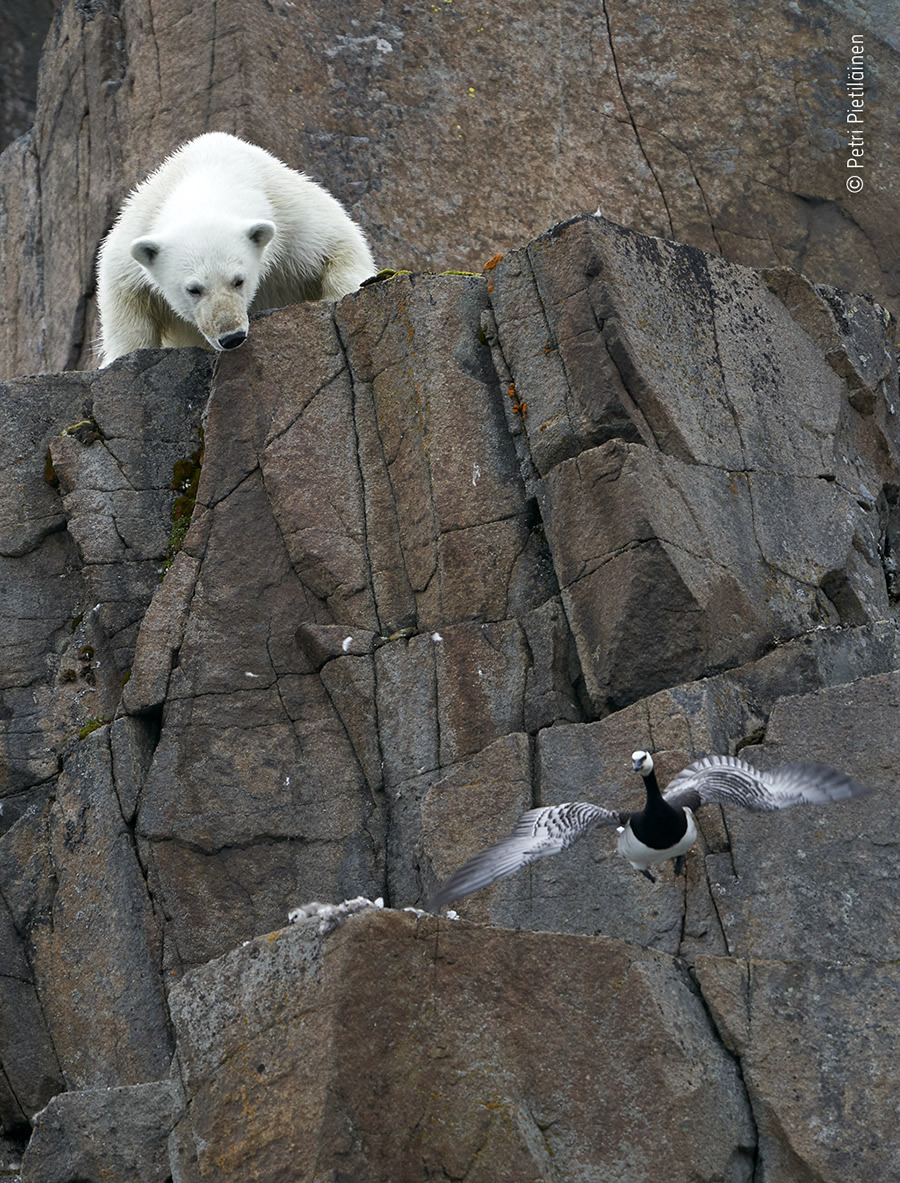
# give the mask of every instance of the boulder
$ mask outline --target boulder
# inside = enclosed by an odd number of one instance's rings
[[[635,1178],[750,1181],[753,1170],[754,1129],[737,1065],[721,1044],[685,971],[665,955],[622,943],[589,938],[516,933],[388,912],[369,912],[323,939],[314,920],[254,940],[238,951],[186,976],[170,996],[188,1105],[173,1138],[179,1177],[188,1181],[237,1172],[247,1179],[312,1179],[315,1175],[397,1180],[449,1177],[586,1180],[613,1169]]]
[[[21,1183],[69,1183],[74,1179],[128,1179],[138,1183],[163,1183],[171,1177],[168,1149],[169,1136],[184,1106],[179,1081],[165,1081],[101,1090],[72,1091],[58,1095],[34,1117],[34,1132],[21,1165]]]
[[[876,310],[862,298],[852,302],[855,318],[879,339],[871,350],[870,400],[855,407],[843,380],[759,273],[737,268],[685,246],[642,239],[594,218],[579,218],[504,258],[493,270],[489,333],[520,410],[507,408],[529,484],[536,496],[594,710],[618,708],[653,689],[753,660],[773,644],[822,623],[858,625],[886,617],[889,605],[882,536],[898,471],[896,370]],[[662,623],[652,648],[646,646],[643,622],[647,612]],[[840,335],[832,319],[824,339],[836,353]],[[601,596],[608,609],[599,615],[594,606]]]

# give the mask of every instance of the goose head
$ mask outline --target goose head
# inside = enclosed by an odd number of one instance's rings
[[[641,773],[642,776],[648,776],[653,770],[654,764],[651,756],[647,751],[639,750],[632,753],[633,771]]]

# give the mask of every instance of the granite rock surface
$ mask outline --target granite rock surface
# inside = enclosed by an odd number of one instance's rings
[[[889,1117],[897,964],[897,717],[900,670],[896,572],[900,443],[896,370],[879,306],[783,272],[756,271],[585,215],[508,254],[482,276],[399,275],[331,305],[295,306],[255,320],[246,347],[213,363],[203,351],[140,352],[104,370],[17,379],[2,387],[0,506],[2,809],[0,816],[0,1115],[11,1156],[26,1144],[23,1183],[128,1178],[128,1148],[142,1180],[341,1178],[592,1179],[601,1169],[629,1180],[843,1181],[853,1161],[873,1180],[893,1178],[899,1146]],[[531,805],[578,798],[625,809],[641,795],[628,758],[636,746],[654,750],[663,779],[706,751],[739,753],[762,767],[802,757],[840,766],[874,790],[865,800],[762,817],[708,807],[684,878],[666,868],[653,886],[617,857],[608,832],[459,903],[460,922],[400,914]],[[389,905],[321,935],[312,922],[283,930],[291,906],[363,895]]]

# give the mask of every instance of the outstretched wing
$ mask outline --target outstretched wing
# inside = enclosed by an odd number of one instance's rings
[[[825,765],[803,762],[789,764],[768,772],[760,771],[736,757],[713,755],[696,761],[674,777],[663,795],[668,804],[676,808],[686,806],[695,810],[706,803],[734,804],[752,811],[770,811],[802,804],[823,803],[856,797],[868,791],[854,779]]]
[[[610,811],[585,802],[571,802],[530,810],[521,816],[511,834],[480,852],[462,866],[428,902],[427,910],[434,912],[450,903],[513,873],[539,858],[558,853],[598,826],[619,826],[629,815]]]

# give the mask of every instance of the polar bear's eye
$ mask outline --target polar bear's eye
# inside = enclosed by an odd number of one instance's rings
[[[239,289],[243,287],[244,283],[244,277],[237,277],[233,280],[232,285],[234,289]]]
[[[204,290],[201,284],[193,283],[188,285],[186,290],[191,296],[198,297],[202,295]]]

